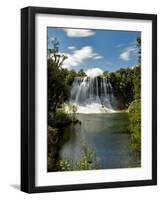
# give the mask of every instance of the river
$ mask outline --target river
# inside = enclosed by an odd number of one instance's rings
[[[90,150],[95,151],[96,159],[97,164],[99,169],[130,168],[134,167],[138,167],[138,163],[140,163],[139,157],[132,147],[131,142],[131,136],[128,130],[129,123],[128,113],[124,112],[125,113],[115,113],[93,114],[78,114],[78,118],[81,122],[81,124],[73,124],[65,128],[63,136],[61,140],[61,145],[59,153],[59,158],[67,160],[73,163],[77,162],[82,156],[82,146],[86,144]]]

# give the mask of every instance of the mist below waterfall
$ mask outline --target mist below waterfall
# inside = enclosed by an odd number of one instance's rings
[[[75,77],[75,78],[72,85],[71,93],[70,102],[77,106],[77,112],[80,113],[97,113],[114,112],[114,108],[116,107],[117,101],[114,95],[113,87],[112,86],[109,79],[101,76],[97,76],[93,77],[85,76],[87,77]]]

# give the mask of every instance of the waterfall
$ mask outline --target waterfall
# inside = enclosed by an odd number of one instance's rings
[[[90,77],[86,76],[87,77],[76,77],[73,82],[71,92],[70,102],[76,105],[78,109],[77,113],[97,113],[110,112],[114,111],[114,108],[116,104],[116,99],[113,93],[113,88],[111,84],[109,79],[101,77],[101,76],[94,77]]]

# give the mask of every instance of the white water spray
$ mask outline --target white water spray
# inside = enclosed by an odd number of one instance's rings
[[[116,100],[114,95],[112,86],[110,82],[111,81],[106,78],[104,78],[100,75],[104,72],[97,68],[95,69],[97,70],[91,69],[91,71],[86,71],[87,76],[85,77],[76,77],[73,82],[71,92],[71,99],[70,101],[77,106],[78,110],[76,111],[79,113],[97,113],[112,112],[115,110],[113,109],[116,105]]]

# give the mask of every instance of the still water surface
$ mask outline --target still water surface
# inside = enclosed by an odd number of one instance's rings
[[[103,169],[125,168],[132,167],[137,167],[139,162],[139,157],[133,149],[131,143],[131,137],[128,131],[129,121],[128,117],[128,113],[107,113],[105,114],[78,114],[78,118],[81,122],[81,124],[77,124],[66,127],[63,138],[61,140],[61,146],[59,155],[60,159],[66,159],[70,161],[70,163],[74,163],[79,160],[82,156],[82,146],[87,145],[89,149],[94,150],[96,155],[96,159],[98,166],[98,168]]]

